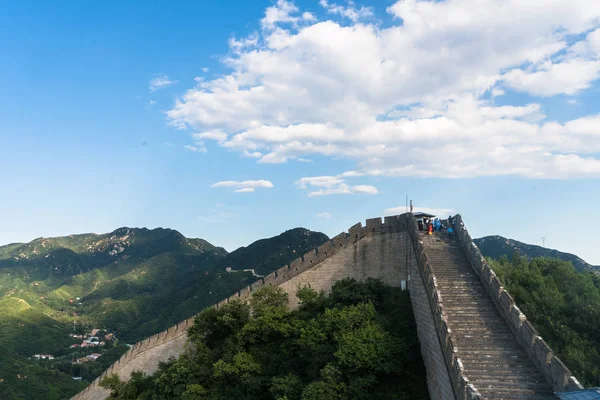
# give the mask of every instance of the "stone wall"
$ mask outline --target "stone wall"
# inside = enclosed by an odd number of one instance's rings
[[[518,307],[511,296],[503,287],[500,281],[483,256],[469,234],[460,215],[457,215],[455,225],[456,232],[460,242],[472,266],[480,278],[485,288],[492,298],[496,306],[521,345],[525,348],[530,357],[552,385],[555,391],[581,389],[583,388],[569,370],[552,351]]]
[[[451,331],[448,326],[441,295],[437,287],[437,281],[433,270],[430,265],[425,249],[416,229],[416,222],[411,214],[409,221],[409,231],[415,251],[416,263],[415,272],[411,274],[411,297],[417,320],[419,337],[421,344],[423,357],[427,370],[429,391],[432,400],[441,399],[446,400],[452,398],[461,400],[472,399],[481,399],[480,395],[464,374],[462,362],[457,355]]]
[[[217,308],[233,300],[247,301],[253,292],[264,285],[281,286],[289,295],[290,307],[294,308],[299,305],[295,294],[299,286],[309,284],[314,289],[328,292],[336,281],[346,278],[361,280],[371,277],[380,279],[389,285],[399,287],[401,283],[409,280],[409,272],[417,266],[407,268],[408,260],[415,260],[408,233],[409,215],[405,215],[368,219],[364,227],[360,222],[314,250],[307,253],[283,267],[216,304]],[[194,322],[192,317],[176,325],[135,345],[86,389],[71,399],[76,400],[103,400],[108,396],[109,392],[98,385],[101,378],[109,374],[116,373],[123,380],[128,380],[132,371],[141,370],[150,374],[156,371],[159,362],[178,356],[184,352],[187,339],[187,328]],[[422,307],[423,312],[416,316],[418,325],[425,338],[421,346],[427,354],[439,353],[439,343],[431,340],[433,320]],[[431,381],[430,387],[440,392],[444,390],[444,376],[448,374],[431,364],[427,366],[428,381]],[[426,303],[423,296],[417,295],[415,302],[420,304]],[[424,288],[417,288],[415,293],[425,293]],[[421,317],[429,318],[428,322],[421,322]]]

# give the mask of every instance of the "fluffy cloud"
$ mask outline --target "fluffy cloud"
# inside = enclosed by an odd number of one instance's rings
[[[301,189],[308,189],[308,197],[338,194],[377,194],[378,190],[376,187],[368,185],[348,185],[342,177],[332,176],[320,176],[318,177],[304,177],[294,183]]]
[[[589,88],[592,82],[600,77],[600,61],[592,61],[582,58],[576,58],[571,60],[555,63],[548,61],[532,71],[526,71],[519,69],[514,69],[503,76],[503,80],[512,88],[521,91],[525,91],[538,96],[542,96],[546,97],[561,94],[574,95],[585,89]]]
[[[352,22],[320,21],[307,17],[291,2],[280,0],[266,11],[261,32],[229,43],[234,53],[224,61],[231,72],[193,87],[180,97],[167,116],[174,125],[200,132],[195,139],[216,141],[223,147],[257,159],[261,163],[280,163],[317,156],[351,159],[357,164],[355,170],[334,178],[342,180],[323,187],[303,180],[296,182],[313,196],[337,193],[374,193],[377,188],[348,184],[347,179],[358,176],[410,176],[455,178],[494,175],[513,175],[543,178],[567,178],[575,176],[600,176],[600,128],[594,124],[596,116],[586,116],[561,124],[546,117],[539,102],[499,106],[494,102],[497,97],[507,98],[506,90],[519,91],[541,98],[558,95],[574,96],[593,85],[600,75],[600,11],[595,0],[546,0],[543,6],[536,2],[495,0],[398,1],[387,9],[389,21],[376,20],[370,8],[345,7],[323,0],[321,4],[330,16]]]
[[[353,6],[353,2],[350,1],[348,6],[346,7],[336,4],[327,2],[329,0],[320,0],[319,4],[326,9],[328,13],[332,14],[336,14],[349,19],[353,22],[357,22],[362,19],[368,18],[373,16],[373,12],[372,8],[362,6],[361,8],[357,9]]]
[[[157,75],[150,81],[149,86],[149,90],[150,92],[154,92],[160,89],[165,88],[174,84],[178,82],[170,79],[167,75]]]
[[[247,180],[245,181],[223,181],[215,183],[210,187],[216,188],[220,188],[224,187],[235,188],[234,192],[239,193],[250,193],[254,192],[258,188],[273,188],[274,186],[270,181],[266,180]]]
[[[192,135],[197,141],[201,141],[205,139],[214,140],[218,142],[224,142],[227,138],[227,133],[217,129],[217,130],[201,132],[196,134]]]
[[[297,6],[292,1],[278,0],[275,5],[267,8],[265,12],[265,16],[261,19],[261,28],[269,30],[274,29],[279,24],[290,23],[294,25],[301,21],[311,22],[316,20],[316,18],[311,12],[305,12],[297,16],[292,14],[297,14],[299,10]]]

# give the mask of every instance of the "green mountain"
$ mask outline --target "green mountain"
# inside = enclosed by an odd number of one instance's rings
[[[577,256],[573,254],[563,252],[535,245],[528,244],[511,239],[508,239],[501,236],[493,235],[495,236],[487,236],[473,240],[484,256],[499,259],[505,255],[511,262],[514,252],[518,251],[520,255],[531,259],[540,257],[555,258],[571,262],[577,271],[591,271],[600,273],[600,266],[593,266]]]
[[[519,307],[525,314],[554,352],[558,356],[585,387],[598,386],[600,382],[600,274],[576,271],[572,263],[554,258],[536,258],[529,260],[523,256],[516,255],[510,262],[505,258],[498,261],[490,260],[490,265],[498,275],[504,286],[511,294]]]
[[[220,265],[234,269],[254,269],[256,274],[265,275],[281,267],[290,261],[304,254],[306,251],[318,247],[329,239],[325,234],[308,230],[303,228],[296,228],[271,238],[258,240],[247,247],[242,247],[228,254]]]
[[[108,234],[84,234],[53,238],[40,238],[24,244],[18,243],[0,247],[0,348],[5,362],[0,367],[0,398],[23,398],[5,395],[1,381],[7,374],[7,364],[40,367],[38,362],[25,359],[39,353],[61,354],[64,358],[56,368],[68,371],[70,345],[77,341],[68,336],[74,329],[81,333],[94,327],[114,332],[121,343],[133,343],[161,331],[219,301],[256,280],[256,274],[264,275],[269,273],[328,240],[326,235],[300,228],[291,230],[269,239],[263,239],[231,253],[204,240],[186,238],[178,232],[170,229],[120,228]],[[91,378],[101,372],[100,366],[89,363],[86,368],[94,371],[82,375]],[[36,398],[26,393],[24,398]],[[61,379],[71,377],[63,373]],[[34,373],[28,379],[35,380]],[[245,272],[241,269],[254,269]],[[232,271],[226,272],[228,266]]]

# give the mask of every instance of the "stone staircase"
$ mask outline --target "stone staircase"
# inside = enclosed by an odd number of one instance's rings
[[[450,239],[446,233],[434,233],[433,235],[421,234],[426,253],[436,278],[447,320],[454,342],[458,349],[458,357],[462,360],[465,375],[478,391],[484,399],[556,399],[551,386],[529,357],[509,328],[473,269],[457,239]]]

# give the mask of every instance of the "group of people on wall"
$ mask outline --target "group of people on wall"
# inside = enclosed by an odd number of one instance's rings
[[[439,219],[438,217],[425,217],[419,221],[418,225],[420,231],[425,231],[431,235],[435,232],[447,231],[447,233],[452,234],[454,230],[453,227],[453,219],[450,215],[447,220],[444,221]]]
[[[445,231],[449,234],[452,234],[454,231],[454,226],[455,220],[450,214],[447,220],[442,220],[435,216],[428,214],[419,212],[414,216],[417,217],[418,231],[424,231],[431,235],[435,232]],[[411,199],[410,204],[410,212],[413,213],[413,205]]]

